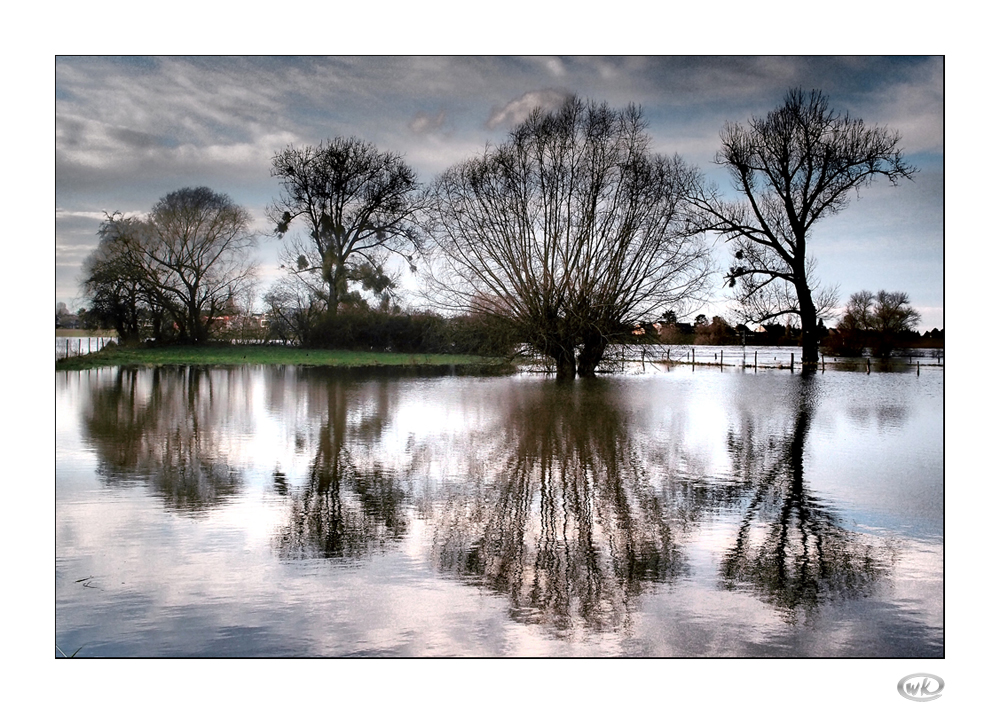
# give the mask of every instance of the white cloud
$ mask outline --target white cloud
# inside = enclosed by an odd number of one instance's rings
[[[418,112],[410,122],[409,127],[411,131],[417,134],[425,134],[439,130],[443,125],[447,114],[442,110],[433,116],[422,111]]]
[[[554,77],[561,78],[566,75],[566,69],[562,60],[556,57],[546,58],[545,65],[546,68]]]
[[[500,127],[513,127],[526,119],[534,109],[539,108],[546,110],[558,109],[573,94],[565,90],[553,89],[545,89],[526,92],[517,99],[512,101],[501,107],[493,110],[486,124],[488,128],[493,129]]]
[[[101,211],[78,211],[68,210],[57,207],[56,210],[56,221],[71,218],[83,218],[101,221],[105,220],[105,213]]]

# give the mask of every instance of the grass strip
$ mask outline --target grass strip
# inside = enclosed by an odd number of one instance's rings
[[[252,345],[210,344],[201,346],[121,347],[113,346],[93,353],[56,360],[56,370],[81,370],[106,366],[149,366],[172,365],[203,366],[279,365],[353,367],[385,367],[460,366],[499,370],[507,364],[506,360],[468,355],[418,354],[317,349],[270,345]]]

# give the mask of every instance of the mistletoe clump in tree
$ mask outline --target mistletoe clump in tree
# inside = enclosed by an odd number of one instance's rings
[[[420,244],[413,219],[418,206],[418,183],[414,172],[398,154],[380,151],[372,144],[353,138],[338,137],[317,146],[291,147],[277,153],[272,160],[272,175],[281,181],[282,193],[267,210],[278,237],[285,237],[295,223],[304,223],[305,235],[292,236],[283,258],[294,284],[306,294],[309,303],[334,316],[342,305],[363,302],[362,290],[369,292],[387,301],[395,282],[393,276],[386,271],[387,261],[394,254],[404,258],[414,270],[414,255]]]

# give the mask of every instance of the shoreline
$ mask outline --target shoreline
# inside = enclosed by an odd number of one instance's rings
[[[57,360],[55,364],[56,371],[78,371],[109,366],[137,367],[156,366],[183,366],[232,367],[252,365],[271,365],[329,367],[349,369],[414,369],[457,370],[462,372],[498,374],[514,368],[504,359],[467,355],[373,352],[294,347],[275,345],[240,345],[216,344],[199,346],[175,346],[124,348],[116,346],[87,354]]]

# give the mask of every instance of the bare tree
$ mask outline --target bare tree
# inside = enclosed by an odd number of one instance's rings
[[[147,300],[154,309],[170,316],[177,325],[182,340],[201,342],[207,340],[212,322],[256,276],[256,267],[251,258],[256,237],[249,231],[250,214],[227,196],[204,187],[180,189],[160,199],[146,218],[126,218],[117,213],[110,216],[102,227],[102,234],[114,237],[118,257],[140,284]]]
[[[335,313],[341,304],[361,299],[360,293],[352,294],[349,287],[352,282],[378,295],[392,288],[395,279],[385,271],[387,259],[394,253],[407,260],[413,270],[414,253],[420,246],[412,218],[417,207],[415,174],[398,154],[380,151],[373,145],[354,138],[335,138],[316,147],[286,148],[272,158],[272,175],[282,182],[282,194],[268,209],[268,216],[274,222],[277,236],[283,237],[297,219],[305,222],[309,235],[292,239],[283,256],[290,274],[300,276],[313,292],[322,298],[330,312]]]
[[[435,280],[443,305],[499,318],[514,328],[522,340],[555,362],[558,377],[592,376],[610,342],[630,336],[636,323],[662,314],[665,309],[697,294],[703,286],[709,267],[705,245],[680,219],[680,204],[697,177],[680,159],[651,154],[640,110],[634,106],[619,110],[573,98],[555,112],[536,111],[512,132],[504,144],[487,147],[482,155],[450,168],[433,183],[427,230],[435,242],[441,268]]]
[[[268,309],[269,329],[268,336],[286,343],[292,341],[302,345],[309,344],[312,338],[314,329],[325,308],[325,304],[318,300],[311,290],[289,276],[284,276],[273,285],[263,297]]]
[[[848,205],[851,193],[871,184],[879,176],[885,176],[894,186],[902,178],[911,178],[916,169],[903,161],[899,134],[880,126],[867,127],[862,120],[832,111],[823,92],[794,89],[787,93],[784,104],[763,117],[752,117],[746,125],[727,123],[721,133],[722,147],[715,160],[728,169],[735,189],[744,197],[740,201],[725,200],[715,187],[694,192],[691,202],[701,212],[702,226],[717,232],[733,244],[734,261],[726,277],[730,286],[736,289],[747,320],[761,322],[783,315],[797,315],[802,329],[803,362],[814,363],[818,360],[818,318],[829,315],[836,302],[835,291],[819,289],[807,249],[814,225],[822,217],[838,213]]]
[[[898,344],[901,335],[915,328],[920,318],[919,313],[910,305],[907,293],[881,290],[876,294],[866,290],[862,290],[851,295],[837,326],[837,338],[833,345],[838,354],[859,355],[866,346],[876,356],[887,358]]]

